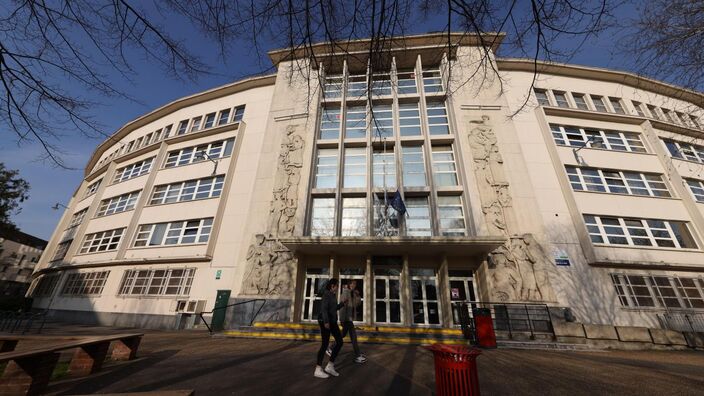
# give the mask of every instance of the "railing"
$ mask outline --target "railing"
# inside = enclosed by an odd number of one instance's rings
[[[266,299],[253,299],[251,300],[243,301],[235,303],[220,307],[216,307],[212,310],[207,312],[203,312],[199,313],[200,320],[204,323],[208,330],[212,335],[213,331],[209,324],[208,324],[203,315],[206,314],[211,314],[216,311],[229,308],[235,306],[261,301],[262,303],[256,311],[252,310],[252,315],[249,324],[250,327],[266,303]]]
[[[24,334],[32,331],[32,326],[39,323],[39,326],[35,329],[37,333],[41,332],[44,326],[46,319],[46,311],[36,312],[24,312],[4,311],[0,311],[0,332],[14,333],[17,332]]]
[[[472,340],[475,338],[474,331],[474,316],[472,310],[476,308],[488,308],[491,312],[495,331],[508,331],[509,338],[513,338],[514,333],[530,333],[531,338],[534,338],[536,334],[548,334],[554,336],[554,330],[552,324],[552,320],[548,306],[545,304],[488,302],[466,301],[453,303],[453,309],[457,313],[460,326],[466,339]]]
[[[695,313],[673,312],[667,312],[662,314],[658,314],[658,318],[662,326],[667,329],[685,332],[704,332],[704,313]]]

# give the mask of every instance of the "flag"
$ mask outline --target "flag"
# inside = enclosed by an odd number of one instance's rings
[[[400,215],[404,215],[406,212],[406,208],[402,198],[400,192],[397,190],[392,199],[391,198],[390,206],[397,211]]]

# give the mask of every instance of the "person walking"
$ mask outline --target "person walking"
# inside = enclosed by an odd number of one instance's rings
[[[366,356],[361,353],[358,344],[354,321],[357,316],[357,310],[361,303],[361,296],[359,291],[356,287],[356,280],[351,280],[349,284],[342,288],[341,293],[341,303],[344,304],[340,311],[340,321],[342,324],[342,339],[349,333],[355,356],[354,362],[358,363],[365,363],[367,360]],[[332,348],[328,347],[327,354],[331,355],[336,343]]]
[[[339,280],[336,278],[331,278],[326,285],[322,297],[321,306],[321,310],[318,316],[318,320],[321,331],[321,345],[317,355],[317,363],[314,376],[320,378],[327,378],[331,375],[336,376],[340,375],[335,369],[334,362],[343,344],[342,336],[338,324],[338,311],[344,304],[337,304],[337,292],[339,285]],[[335,338],[335,345],[331,352],[328,364],[323,371],[322,365],[325,353],[329,345],[330,334]]]

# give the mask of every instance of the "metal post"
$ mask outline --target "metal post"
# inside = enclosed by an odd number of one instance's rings
[[[531,339],[535,339],[535,334],[534,336],[533,328],[530,315],[527,304],[524,304],[524,309],[526,313],[527,320],[531,334]]]

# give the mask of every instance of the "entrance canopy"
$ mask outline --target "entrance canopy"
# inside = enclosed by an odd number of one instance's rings
[[[382,254],[386,255],[399,254],[429,255],[466,256],[475,256],[489,253],[503,244],[507,238],[500,236],[446,237],[436,237],[289,237],[280,239],[280,242],[293,252],[304,254]]]

